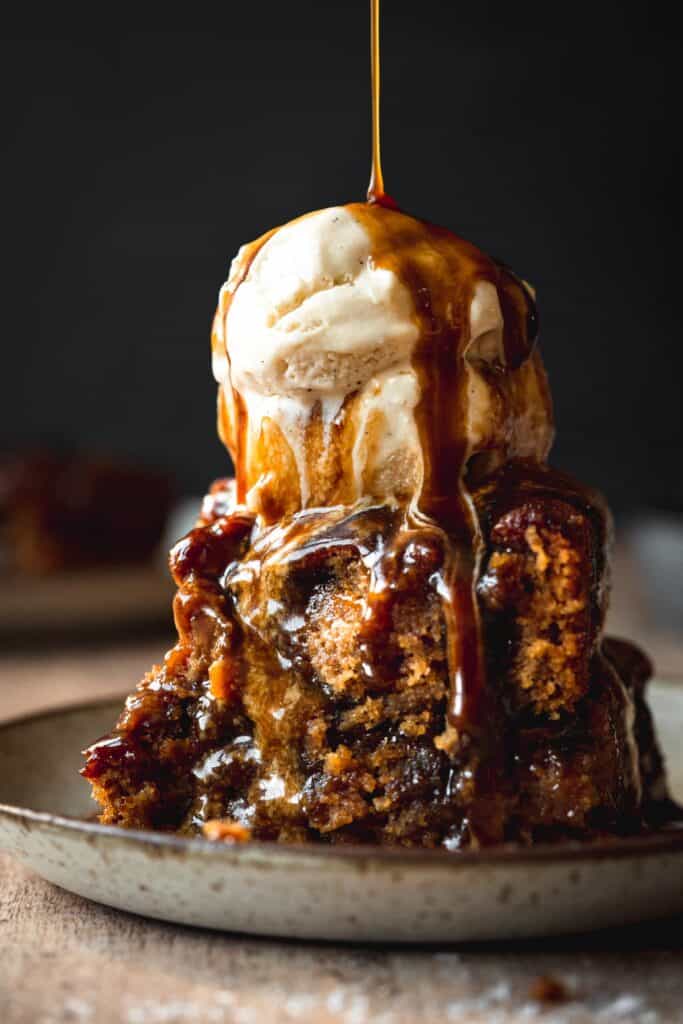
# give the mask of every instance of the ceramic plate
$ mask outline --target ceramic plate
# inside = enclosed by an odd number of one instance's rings
[[[301,847],[256,843],[236,847],[101,826],[84,820],[94,815],[88,786],[78,775],[81,748],[111,727],[121,701],[108,702],[52,712],[0,726],[0,844],[49,881],[96,901],[136,913],[180,923],[248,933],[335,940],[412,942],[504,939],[591,929],[683,912],[683,830],[596,847],[578,844],[457,854],[363,848]],[[652,687],[651,698],[675,796],[683,799],[683,686],[661,683]]]

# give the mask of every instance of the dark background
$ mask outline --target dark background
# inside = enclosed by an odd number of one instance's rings
[[[215,436],[214,386],[210,376],[208,334],[217,294],[237,245],[304,211],[363,197],[370,163],[367,0],[353,2],[232,5],[229,19],[202,30],[143,30],[124,23],[52,30],[37,18],[33,31],[8,30],[0,49],[1,89],[7,105],[2,132],[3,219],[2,400],[0,404],[0,448],[37,440],[109,452],[172,469],[183,489],[201,493],[209,478],[226,472],[229,463]],[[680,307],[680,47],[663,5],[634,11],[604,3],[585,10],[561,6],[404,4],[383,3],[383,143],[387,188],[406,209],[450,226],[506,262],[536,285],[541,309],[543,349],[554,389],[558,427],[554,461],[603,488],[621,515],[648,507],[683,511]]]

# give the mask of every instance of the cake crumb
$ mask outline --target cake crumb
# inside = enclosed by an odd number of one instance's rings
[[[209,677],[210,690],[214,698],[223,701],[228,702],[235,691],[236,681],[236,673],[234,664],[225,658],[219,658],[210,665],[208,673]]]
[[[205,838],[212,841],[220,841],[228,843],[239,843],[248,842],[251,838],[251,830],[238,822],[228,819],[213,819],[206,822],[202,827],[202,831]]]
[[[453,752],[457,746],[459,741],[459,735],[458,730],[449,723],[441,734],[434,737],[434,746],[439,750],[449,754]]]
[[[543,542],[535,526],[531,525],[525,532],[525,539],[528,545],[535,557],[537,570],[541,574],[545,573],[550,563],[550,560],[544,547]]]
[[[326,772],[334,776],[338,776],[349,770],[353,766],[354,762],[352,753],[348,746],[342,744],[335,750],[328,753],[325,757],[324,763]]]

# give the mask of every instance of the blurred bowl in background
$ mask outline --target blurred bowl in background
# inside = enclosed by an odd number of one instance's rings
[[[625,540],[631,554],[647,618],[658,628],[678,632],[683,631],[683,521],[670,516],[651,515],[635,521],[625,530]]]

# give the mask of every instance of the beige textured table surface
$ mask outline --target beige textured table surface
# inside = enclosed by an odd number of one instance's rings
[[[114,1024],[207,1024],[211,1022],[321,1024],[432,1024],[505,1024],[509,1022],[659,1024],[683,1020],[683,919],[558,941],[450,949],[361,948],[287,942],[210,933],[148,921],[95,905],[46,884],[7,858],[0,855],[0,1024]],[[152,642],[0,654],[0,718],[40,708],[123,691],[164,651],[165,639]],[[683,675],[683,648],[674,640],[638,632],[637,616],[630,606],[619,612],[613,627],[646,643],[664,675]],[[531,997],[535,983],[545,975],[563,983],[571,999],[558,1005],[544,1005]]]
[[[107,1024],[120,1021],[129,1024],[262,1024],[412,1024],[418,1022],[489,1024],[538,1021],[542,1024],[601,1022],[652,1024],[682,1020],[683,921],[567,940],[467,949],[375,949],[288,942],[215,934],[147,921],[94,905],[50,886],[0,856],[0,1020],[5,1024]],[[537,977],[548,974],[564,983],[573,998],[563,1005],[545,1007],[529,997]]]

